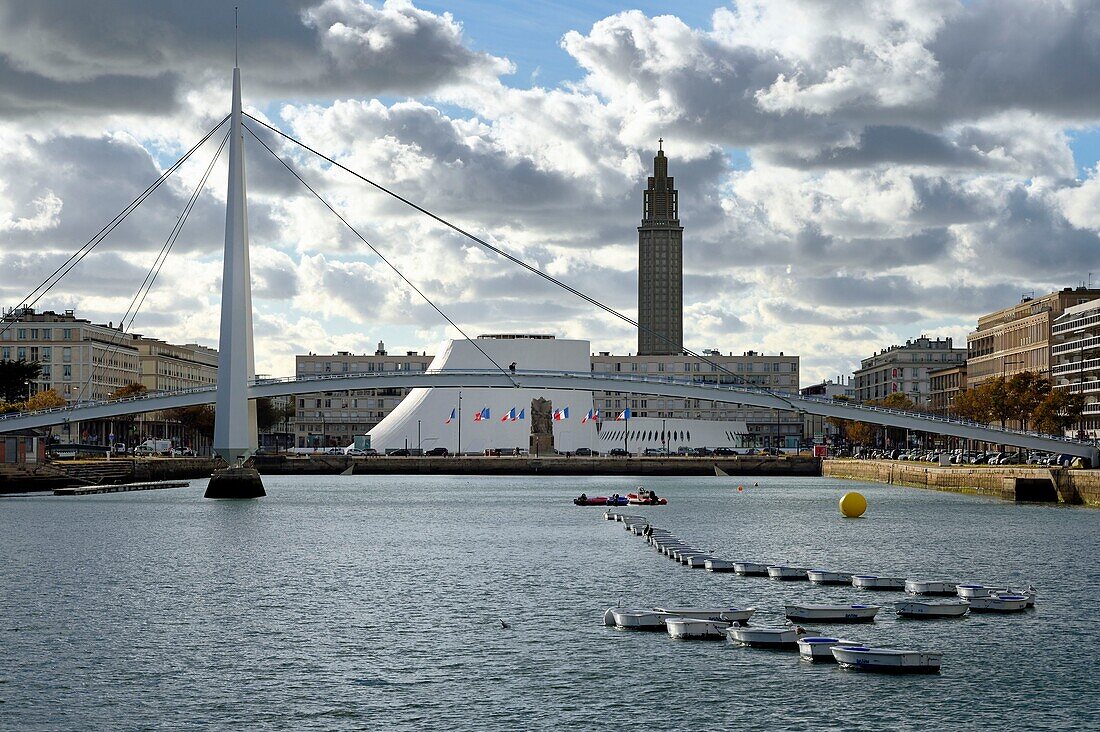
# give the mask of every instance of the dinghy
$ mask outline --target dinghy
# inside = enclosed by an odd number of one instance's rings
[[[747,576],[768,576],[767,566],[763,564],[750,562],[734,562],[734,570],[738,575]]]
[[[730,624],[736,622],[746,622],[756,612],[756,608],[717,607],[685,606],[681,607],[654,607],[653,611],[664,613],[669,616],[689,618]]]
[[[704,568],[707,562],[711,561],[714,558],[708,554],[701,554],[699,555],[689,556],[686,560],[681,562],[690,568]]]
[[[996,613],[1006,613],[1024,611],[1028,606],[1028,597],[1021,595],[998,594],[985,597],[975,597],[967,599],[971,612],[979,613],[983,612]]]
[[[832,647],[839,645],[848,646],[858,646],[856,642],[844,639],[814,636],[806,636],[799,639],[797,643],[800,657],[811,662],[817,662],[836,663],[835,659],[831,652]]]
[[[729,627],[728,623],[685,617],[670,617],[665,619],[665,623],[668,634],[673,638],[678,639],[720,640],[726,637],[725,631]]]
[[[906,593],[914,595],[945,596],[956,595],[956,583],[948,581],[906,580],[904,588]]]
[[[615,608],[611,610],[616,628],[630,630],[661,631],[665,630],[664,620],[669,614],[652,610],[624,608]]]
[[[812,583],[822,585],[846,585],[851,583],[852,573],[835,572],[821,569],[811,569],[807,571],[807,578]]]
[[[638,488],[636,493],[628,493],[627,498],[630,505],[649,505],[653,506],[660,505],[667,505],[667,499],[658,497],[653,491],[642,488]]]
[[[934,602],[915,600],[906,600],[895,603],[895,611],[898,616],[917,619],[928,619],[962,617],[967,613],[969,606],[964,600]]]
[[[888,673],[939,673],[943,653],[915,651],[859,646],[844,646],[836,645],[829,650],[842,667],[864,671]]]
[[[961,584],[956,586],[956,593],[961,598],[966,599],[986,597],[994,593],[1006,592],[1008,588],[987,586],[979,584]]]
[[[807,571],[802,568],[792,567],[784,565],[769,565],[767,569],[768,576],[772,579],[791,581],[803,580],[807,580]]]
[[[904,590],[905,578],[889,577],[885,577],[870,575],[854,575],[852,579],[852,585],[858,589],[879,590]]]
[[[727,637],[732,641],[744,646],[780,649],[797,649],[797,642],[800,637],[807,634],[804,630],[794,626],[776,627],[741,627],[734,625],[726,629]]]
[[[816,604],[812,605],[803,605],[787,604],[785,608],[785,614],[787,618],[795,622],[812,621],[842,623],[863,622],[873,622],[876,615],[881,608],[880,606],[859,604],[845,605]]]
[[[1033,607],[1037,596],[1037,591],[1034,587],[1030,586],[1025,590],[1020,591],[1011,589],[999,592],[992,593],[999,595],[1016,595],[1026,597],[1028,601],[1027,604],[1028,607]]]
[[[705,561],[705,569],[712,572],[731,572],[735,571],[735,563],[730,561],[716,558],[712,558]]]

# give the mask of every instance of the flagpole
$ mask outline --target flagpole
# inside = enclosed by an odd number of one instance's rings
[[[624,435],[624,449],[627,453],[628,458],[629,456],[628,438],[629,432],[629,424],[630,414],[629,407],[624,408],[624,418],[625,422]]]
[[[456,454],[461,456],[461,435],[462,413],[461,407],[462,403],[462,392],[459,390],[458,403],[458,421],[457,444]]]

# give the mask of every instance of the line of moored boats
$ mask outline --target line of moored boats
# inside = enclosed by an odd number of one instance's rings
[[[777,627],[748,627],[756,608],[698,607],[609,608],[604,614],[605,625],[628,630],[664,631],[676,639],[727,639],[742,646],[797,649],[802,657],[811,661],[832,661],[854,669],[901,673],[938,673],[943,654],[936,652],[868,647],[844,638],[819,636],[801,627],[800,622],[855,623],[873,622],[883,606],[872,604],[785,604],[786,625]],[[717,572],[731,572],[744,576],[766,576],[779,581],[807,581],[820,585],[848,585],[865,590],[897,590],[914,597],[894,602],[894,612],[901,617],[917,619],[958,618],[972,612],[1011,613],[1033,607],[1038,592],[1032,587],[1022,591],[978,584],[962,584],[939,580],[918,580],[722,559],[688,545],[666,530],[651,526],[645,517],[607,511],[605,519],[622,522],[630,533],[644,537],[657,551],[686,566]],[[935,596],[954,596],[950,599],[930,600]]]

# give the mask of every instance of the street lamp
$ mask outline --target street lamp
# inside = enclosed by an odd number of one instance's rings
[[[667,457],[669,453],[668,447],[667,434],[665,429],[666,425],[666,420],[662,418],[662,432],[661,430],[662,437],[662,441],[664,448],[664,452]]]

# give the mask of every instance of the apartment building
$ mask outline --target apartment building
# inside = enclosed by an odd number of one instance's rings
[[[1070,434],[1093,439],[1100,437],[1100,298],[1068,307],[1052,324],[1053,342],[1051,352],[1053,359],[1052,375],[1055,381],[1055,387],[1083,395],[1086,403],[1080,422],[1070,430]]]
[[[1051,377],[1052,360],[1051,353],[1053,323],[1069,308],[1100,298],[1100,289],[1068,288],[1036,298],[1025,295],[1019,304],[979,317],[977,329],[968,335],[967,380],[972,387],[998,376],[1010,377],[1025,370]]]
[[[174,345],[161,340],[139,336],[134,336],[133,343],[139,353],[139,382],[149,391],[172,391],[197,387],[215,385],[217,381],[218,350],[196,344]]]
[[[347,446],[352,443],[356,435],[364,435],[393,410],[411,390],[403,388],[342,391],[312,393],[298,396],[292,428],[295,444],[300,448],[311,447]],[[426,370],[434,357],[424,353],[409,351],[402,355],[387,354],[384,343],[380,342],[374,354],[354,354],[344,351],[329,355],[312,354],[296,356],[296,373],[299,378],[332,374],[362,374],[396,372],[414,372]]]
[[[624,373],[651,376],[665,375],[713,384],[743,384],[789,393],[797,393],[799,384],[799,357],[782,353],[770,355],[748,350],[741,355],[723,354],[716,350],[706,350],[702,354],[712,363],[686,355],[614,355],[608,352],[601,352],[591,357],[592,373]],[[724,421],[744,421],[748,427],[747,444],[764,447],[783,446],[797,446],[804,436],[803,418],[796,413],[748,407],[709,400],[685,399],[639,395],[615,391],[593,391],[594,406],[601,411],[604,419],[612,419],[614,415],[629,407],[633,416]]]
[[[861,367],[852,374],[855,382],[855,399],[861,402],[882,399],[892,394],[900,393],[912,400],[915,405],[922,407],[930,407],[931,385],[929,371],[967,362],[967,349],[954,347],[951,338],[930,338],[922,334],[918,339],[909,340],[903,345],[893,345],[861,361]]]
[[[962,363],[929,370],[930,393],[929,406],[934,413],[941,414],[947,414],[952,411],[955,397],[967,388],[967,367],[966,363]]]

